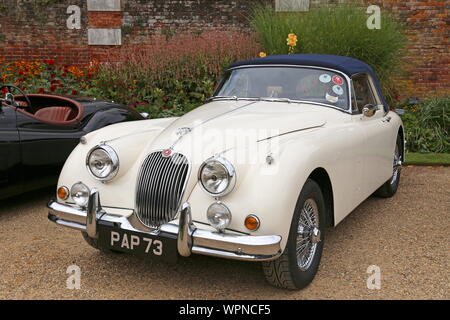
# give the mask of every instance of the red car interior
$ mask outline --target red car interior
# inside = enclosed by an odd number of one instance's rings
[[[43,94],[29,94],[28,97],[32,105],[32,108],[29,107],[23,96],[15,96],[16,102],[21,106],[16,110],[19,112],[33,118],[46,123],[58,125],[69,125],[77,123],[83,117],[83,108],[81,104],[69,98],[65,97]]]

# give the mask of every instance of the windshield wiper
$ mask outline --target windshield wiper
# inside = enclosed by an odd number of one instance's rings
[[[236,96],[213,96],[211,97],[207,99],[206,98],[206,102],[212,101],[216,99],[232,100],[236,100],[236,102],[239,98]]]
[[[287,98],[264,98],[263,97],[259,98],[260,101],[277,102],[283,102],[292,103],[293,101],[291,99]]]

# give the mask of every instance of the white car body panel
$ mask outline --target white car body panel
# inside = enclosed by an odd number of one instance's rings
[[[182,201],[187,201],[191,204],[193,221],[207,228],[206,210],[215,200],[198,185],[197,172],[202,162],[213,155],[220,153],[234,164],[237,176],[237,182],[233,192],[219,199],[230,208],[233,216],[229,229],[254,235],[282,235],[282,249],[286,243],[294,209],[300,192],[306,180],[315,169],[322,168],[326,171],[331,181],[333,193],[333,219],[335,226],[366,198],[391,177],[393,157],[397,135],[402,124],[396,113],[379,110],[371,118],[313,104],[261,101],[226,100],[211,102],[179,118],[147,120],[112,125],[87,135],[85,144],[79,144],[69,157],[60,175],[58,186],[70,187],[80,180],[89,187],[99,189],[102,206],[113,214],[127,216],[131,215],[135,205],[136,182],[141,164],[150,152],[173,147],[174,152],[183,153],[190,161],[190,175]],[[86,169],[85,162],[89,150],[104,141],[115,150],[120,160],[119,172],[113,180],[106,183],[95,180]],[[256,231],[251,233],[244,227],[244,219],[250,213],[259,217],[262,226]],[[255,163],[235,162],[244,151],[254,149]],[[176,134],[179,128],[192,128],[181,138]],[[246,132],[258,132],[257,141],[246,136]],[[273,156],[273,164],[265,162],[267,155]],[[214,139],[216,133],[224,139]],[[392,121],[383,121],[388,115]],[[70,198],[65,202],[73,203]]]

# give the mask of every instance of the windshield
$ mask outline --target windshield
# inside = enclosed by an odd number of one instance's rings
[[[346,110],[349,108],[348,97],[348,86],[347,82],[343,76],[332,71],[310,68],[288,67],[249,67],[228,71],[215,93],[215,97],[252,98],[265,98],[277,100],[295,100],[315,102],[329,105]]]

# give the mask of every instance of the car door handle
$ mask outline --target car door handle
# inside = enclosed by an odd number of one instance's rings
[[[388,117],[383,118],[382,122],[390,122],[392,118],[391,116],[386,116]]]

